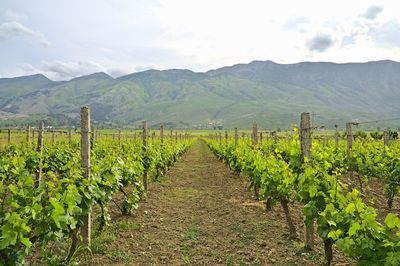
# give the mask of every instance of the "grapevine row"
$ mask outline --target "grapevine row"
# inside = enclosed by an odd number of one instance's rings
[[[354,144],[353,149],[349,154],[343,144],[336,148],[333,143],[323,144],[317,141],[313,141],[311,158],[303,158],[300,140],[296,129],[291,142],[270,140],[254,147],[248,139],[233,140],[226,137],[226,141],[205,139],[209,146],[219,158],[225,161],[233,171],[249,177],[252,186],[256,188],[260,200],[266,200],[268,207],[278,203],[282,206],[288,225],[290,238],[297,238],[297,233],[292,221],[288,203],[296,200],[303,205],[303,215],[307,228],[313,228],[315,221],[317,226],[317,233],[323,240],[327,265],[332,262],[332,246],[335,245],[347,255],[355,259],[361,264],[376,265],[374,264],[400,265],[400,218],[392,213],[388,213],[382,225],[377,218],[377,211],[363,202],[362,192],[346,183],[346,177],[349,172],[355,172],[365,177],[378,177],[385,183],[385,193],[388,197],[388,202],[393,202],[394,195],[399,192],[400,182],[400,150],[398,145],[386,147],[373,143],[359,142]]]
[[[122,214],[130,214],[137,206],[144,193],[143,175],[151,174],[155,178],[162,176],[191,144],[192,140],[186,139],[175,142],[156,139],[144,147],[142,141],[138,140],[115,141],[111,140],[91,140],[91,174],[90,179],[85,178],[81,166],[80,143],[75,141],[71,143],[67,141],[59,142],[55,145],[46,145],[41,153],[34,147],[7,145],[0,152],[0,261],[10,265],[23,264],[26,257],[34,246],[45,248],[50,241],[64,241],[67,237],[72,239],[71,247],[66,262],[73,257],[81,238],[80,231],[86,221],[85,217],[91,214],[95,206],[99,206],[98,223],[98,230],[102,230],[109,223],[110,217],[107,209],[110,203],[116,204]],[[123,195],[122,203],[113,202],[113,196],[118,192]],[[39,170],[41,174],[40,183],[37,182],[36,177]]]

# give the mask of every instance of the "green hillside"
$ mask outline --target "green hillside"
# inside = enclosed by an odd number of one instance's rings
[[[151,70],[135,73],[115,79],[104,73],[98,73],[73,79],[66,82],[54,82],[41,75],[8,79],[0,79],[0,111],[30,115],[52,115],[61,114],[75,121],[79,118],[79,107],[85,105],[91,106],[94,120],[98,122],[112,122],[116,124],[135,124],[146,118],[152,126],[163,122],[175,127],[205,126],[214,122],[222,123],[226,127],[247,127],[255,119],[263,128],[288,128],[298,123],[300,112],[307,111],[315,113],[316,124],[331,127],[335,124],[343,125],[348,120],[381,120],[400,116],[400,63],[389,61],[343,64],[306,62],[295,64],[279,64],[269,61],[255,61],[248,64],[241,64],[201,73],[196,73],[189,70]],[[377,126],[391,126],[398,127],[399,120],[377,124]]]

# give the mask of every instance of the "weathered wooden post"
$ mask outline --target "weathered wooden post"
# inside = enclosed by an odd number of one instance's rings
[[[81,166],[83,173],[83,177],[90,180],[91,176],[91,172],[90,149],[91,151],[90,142],[90,111],[89,107],[81,107],[80,117],[81,115]],[[84,223],[81,230],[82,235],[83,239],[83,243],[87,246],[90,246],[91,242],[91,215],[89,212],[84,219]]]
[[[143,121],[143,135],[142,133],[143,141],[143,152],[146,153],[147,153],[148,146],[147,141],[147,121]],[[145,191],[149,190],[148,189],[148,182],[147,169],[146,169],[143,175],[143,183]]]
[[[52,128],[52,145],[56,144],[55,143],[55,132],[53,126]]]
[[[263,140],[263,133],[261,132],[260,131],[259,136],[260,144],[262,144]]]
[[[384,146],[389,146],[390,138],[388,131],[385,130],[384,133],[383,138],[384,142]]]
[[[170,133],[170,142],[172,145],[173,141],[173,131],[171,128]]]
[[[278,143],[278,136],[276,131],[271,132],[273,133],[274,142],[275,144]]]
[[[252,133],[253,147],[257,147],[256,146],[258,143],[257,128],[257,124],[254,120],[252,127]]]
[[[72,130],[70,127],[68,130],[68,138],[70,145],[72,142]]]
[[[228,142],[228,133],[229,132],[225,131],[225,143],[227,146]]]
[[[161,123],[160,128],[160,134],[161,144],[165,143],[164,142],[164,127]]]
[[[30,136],[31,128],[28,124],[26,134],[26,147],[29,148],[30,144]]]
[[[31,142],[34,143],[35,139],[35,130],[36,129],[32,128],[32,137],[31,135],[32,139]]]
[[[37,151],[39,154],[39,165],[38,169],[36,173],[36,179],[35,181],[36,187],[39,186],[41,178],[42,166],[41,168],[42,160],[43,141],[44,127],[44,122],[42,121],[40,121],[39,125],[38,134]]]
[[[257,148],[256,147],[258,143],[257,126],[256,122],[254,121],[252,125],[252,140],[253,148]],[[259,197],[259,184],[254,184],[254,191],[255,197],[258,201]]]
[[[303,159],[306,163],[311,164],[311,148],[312,144],[311,137],[311,133],[312,129],[311,128],[310,113],[301,113],[300,131],[300,135],[301,147]],[[314,248],[314,218],[310,221],[306,220],[305,223],[306,231],[305,248],[311,250]]]
[[[7,143],[10,144],[11,142],[11,129],[7,129],[9,130],[6,132],[8,132]]]
[[[118,142],[120,145],[121,141],[121,129],[118,129]]]
[[[347,122],[349,123],[346,123],[347,141],[347,155],[349,156],[351,155],[353,138],[352,127],[355,123]],[[350,179],[353,179],[354,177],[354,170],[350,164],[349,166],[349,170],[348,175]],[[361,179],[359,179],[360,188],[361,192],[363,192]]]
[[[337,151],[339,144],[339,136],[338,129],[338,125],[335,124],[335,136],[334,134],[335,140],[335,148]]]
[[[175,141],[177,144],[178,140],[178,133],[179,132],[175,131]]]
[[[238,144],[238,130],[236,126],[235,131],[235,137],[234,135],[235,146],[239,145]]]
[[[352,124],[353,123],[349,122],[347,123],[346,123],[347,139],[347,151],[349,155],[351,153],[353,137],[352,128]]]
[[[311,144],[312,146],[311,137],[311,130],[310,117],[310,113],[302,113],[301,115],[300,136],[301,146],[303,157],[303,159],[308,161],[309,163],[311,160]]]

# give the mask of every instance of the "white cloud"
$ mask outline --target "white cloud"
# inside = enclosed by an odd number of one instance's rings
[[[50,46],[50,43],[40,31],[36,31],[31,29],[17,21],[13,21],[9,22],[5,22],[1,24],[0,25],[0,41],[4,41],[9,40],[15,38],[23,37],[24,38],[32,38],[38,41],[42,45],[46,47]]]
[[[6,9],[6,10],[2,12],[2,16],[1,14],[0,17],[3,17],[5,21],[16,21],[20,22],[26,20],[27,20],[27,16],[22,14],[19,14],[10,9]]]
[[[69,62],[53,61],[42,61],[39,66],[35,66],[31,64],[25,63],[19,63],[14,67],[10,68],[6,71],[0,72],[0,77],[13,76],[20,76],[31,75],[40,73],[53,80],[58,81],[70,80],[70,79],[84,75],[87,75],[98,72],[104,72],[113,76],[117,73],[120,74],[126,74],[123,70],[119,70],[115,68],[111,67],[108,69],[101,64],[96,62],[88,61]]]
[[[43,66],[39,69],[50,78],[56,80],[67,80],[79,76],[91,74],[97,72],[107,72],[105,68],[101,65],[95,62],[89,61],[69,62],[54,61],[50,62],[43,62]]]
[[[283,28],[283,29],[288,30],[292,30],[303,31],[304,33],[305,29],[304,26],[307,26],[311,21],[311,20],[305,17],[299,16],[298,17],[294,17],[289,19],[285,24]]]
[[[376,60],[380,57],[400,61],[398,42],[399,2],[388,0],[380,0],[377,5],[375,0],[355,1],[342,0],[332,1],[309,0],[301,1],[284,0],[276,1],[254,0],[140,0],[136,1],[120,0],[94,0],[80,1],[76,0],[64,1],[41,0],[40,5],[28,2],[10,7],[6,20],[0,23],[0,43],[7,51],[5,58],[0,61],[0,74],[8,73],[19,63],[24,62],[55,79],[67,79],[93,71],[103,71],[116,76],[150,68],[162,69],[175,68],[188,68],[198,72],[236,63],[245,63],[254,60],[271,60],[281,63],[292,63],[306,60],[343,62]],[[39,49],[35,46],[24,46],[24,56],[21,56],[21,48],[24,41],[38,41],[45,45],[49,43],[43,34],[51,40],[51,49]],[[43,15],[43,6],[46,6],[46,16]],[[15,42],[4,42],[15,38]]]
[[[369,6],[367,9],[361,16],[365,18],[370,20],[374,20],[379,14],[383,12],[383,8],[382,6],[372,5],[373,6]]]
[[[310,51],[323,52],[330,48],[330,47],[334,45],[334,39],[328,34],[317,34],[307,41],[306,44],[307,47]]]
[[[386,46],[399,47],[400,45],[400,22],[395,20],[391,20],[381,25],[374,27],[371,28],[368,33],[374,41],[381,44]]]

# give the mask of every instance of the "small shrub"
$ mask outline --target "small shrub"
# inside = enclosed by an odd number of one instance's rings
[[[367,133],[366,133],[362,131],[357,131],[353,136],[354,139],[366,139],[367,137]]]
[[[371,132],[370,135],[374,140],[382,140],[383,137],[383,133],[381,132],[376,131],[378,132]]]

